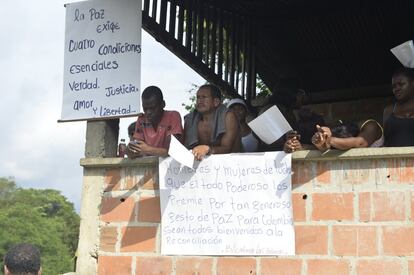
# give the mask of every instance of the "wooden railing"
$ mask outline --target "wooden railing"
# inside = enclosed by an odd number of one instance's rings
[[[245,98],[248,104],[256,95],[256,80],[254,42],[254,32],[250,19],[245,15],[237,14],[224,9],[211,1],[193,0],[143,0],[143,28],[161,43],[208,81],[220,87],[226,97],[240,97]]]

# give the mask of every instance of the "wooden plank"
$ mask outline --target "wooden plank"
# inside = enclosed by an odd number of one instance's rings
[[[160,10],[160,23],[159,23],[162,28],[166,30],[167,11],[167,0],[159,0],[161,1]]]
[[[192,26],[191,30],[192,34],[192,42],[191,40],[192,45],[191,50],[194,55],[196,54],[197,40],[197,9],[198,7],[197,2],[199,1],[195,0],[192,0],[192,14],[191,12],[192,18]]]
[[[177,17],[177,5],[176,0],[170,0],[170,6],[169,23],[169,30],[170,36],[171,34],[174,38],[176,37],[175,32]]]
[[[204,38],[203,40],[204,28],[204,19],[203,2],[199,0],[197,0],[197,46],[197,50],[196,55],[201,61],[202,59],[203,54],[204,48],[203,50],[204,44],[203,46]]]
[[[191,50],[192,34],[192,0],[186,0],[185,21],[186,21],[185,32],[185,47]]]
[[[217,73],[220,78],[222,78],[223,66],[223,14],[221,10],[218,10],[218,64],[217,62],[218,67],[218,71]]]
[[[210,64],[209,60],[210,48],[210,39],[211,31],[210,33],[211,25],[211,18],[210,7],[208,3],[203,6],[205,13],[204,11],[205,17],[205,37],[204,39],[206,47],[205,48],[203,57],[205,62],[204,63],[208,65]]]
[[[177,39],[180,43],[180,44],[184,45],[183,39],[184,27],[184,5],[183,3],[178,6],[179,10],[178,15],[178,28]]]
[[[236,31],[235,16],[233,13],[230,18],[229,26],[230,32],[230,54],[229,63],[230,81],[230,85],[234,87],[235,73],[235,68],[236,50],[235,52],[236,44],[235,46],[236,40]]]
[[[217,45],[217,39],[216,41],[217,35],[217,9],[214,7],[213,6],[211,10],[212,14],[211,19],[212,23],[211,36],[211,54],[210,65],[209,67],[215,72]]]
[[[230,58],[229,53],[230,55],[230,46],[229,48],[230,40],[230,15],[226,12],[225,11],[224,16],[225,20],[224,21],[225,30],[224,47],[224,53],[225,57],[224,62],[224,79],[227,83],[229,79],[229,68]]]
[[[241,49],[242,55],[242,71],[241,69],[242,76],[241,87],[242,95],[245,99],[246,93],[246,70],[247,61],[246,63],[247,56],[247,30],[245,20],[242,26],[242,51]]]
[[[143,14],[145,14],[149,16],[149,10],[150,4],[150,0],[144,0],[144,3]]]
[[[234,86],[236,91],[240,94],[239,89],[239,78],[240,66],[239,68],[240,62],[240,50],[241,38],[240,40],[241,34],[241,26],[242,22],[240,16],[236,16],[235,19],[235,50],[234,48],[235,56],[234,62],[235,72],[235,84]]]
[[[151,16],[154,20],[155,22],[156,20],[157,11],[157,7],[158,5],[157,0],[151,0],[153,1],[152,4],[152,16]]]

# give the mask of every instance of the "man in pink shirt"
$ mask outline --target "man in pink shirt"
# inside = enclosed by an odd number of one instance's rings
[[[132,141],[128,144],[127,151],[128,156],[132,158],[148,155],[159,156],[164,157],[168,155],[168,150],[172,134],[181,141],[183,133],[180,114],[176,111],[168,111],[164,110],[165,104],[161,90],[155,86],[150,86],[143,90],[141,97],[144,114],[138,117]]]

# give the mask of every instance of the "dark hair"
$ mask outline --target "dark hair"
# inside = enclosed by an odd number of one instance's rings
[[[222,99],[222,95],[220,90],[217,86],[210,84],[205,84],[201,86],[200,85],[199,89],[209,89],[211,94],[212,98],[218,98],[220,100]]]
[[[35,246],[31,244],[21,243],[23,244],[18,244],[10,248],[4,258],[4,264],[10,272],[14,275],[20,274],[31,275],[35,275],[39,272],[41,265],[41,255],[39,249]]]
[[[146,88],[145,88],[142,93],[141,97],[147,99],[154,97],[156,98],[157,102],[160,102],[160,104],[163,100],[163,95],[161,89],[156,86],[150,86]]]
[[[133,135],[135,131],[136,126],[136,122],[132,122],[128,127],[128,135]]]
[[[354,137],[358,135],[360,131],[359,126],[352,122],[343,122],[345,123],[340,123],[332,128],[331,130],[333,138],[334,137],[343,138]]]
[[[402,75],[405,76],[411,80],[414,80],[414,70],[413,68],[399,67],[394,72],[392,76],[394,77],[398,75]]]

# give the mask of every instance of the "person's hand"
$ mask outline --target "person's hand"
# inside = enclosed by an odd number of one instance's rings
[[[291,137],[287,139],[284,145],[284,149],[283,147],[284,152],[289,153],[291,153],[295,151],[303,149],[302,148],[302,146],[300,142],[297,137],[298,136],[291,136]]]
[[[210,153],[210,146],[206,145],[198,145],[192,149],[192,152],[197,161],[201,161],[204,157]]]
[[[151,154],[151,151],[152,147],[144,142],[145,141],[139,141],[136,145],[136,147],[139,153],[142,154]]]
[[[317,131],[312,137],[311,142],[320,150],[325,150],[330,149],[330,141],[332,134],[330,128],[323,126],[316,125]]]
[[[133,158],[140,156],[140,150],[139,143],[142,141],[134,140],[127,145],[127,153],[128,157]]]

